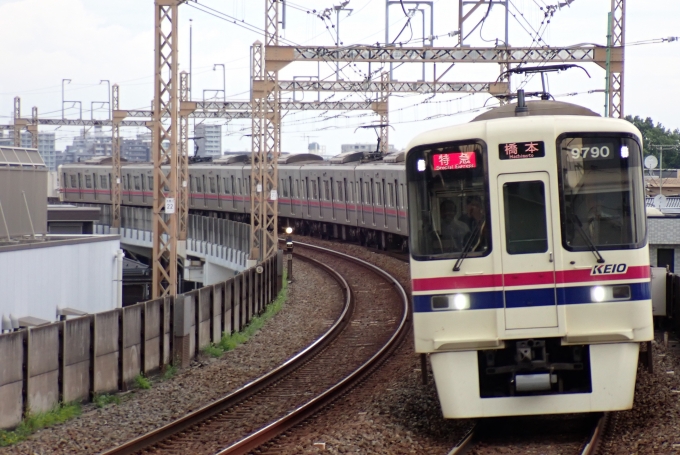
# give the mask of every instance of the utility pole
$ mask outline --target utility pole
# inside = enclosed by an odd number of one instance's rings
[[[177,89],[178,77],[177,41],[178,33],[178,6],[182,0],[155,0],[155,64],[152,149],[154,171],[153,178],[153,298],[176,295],[177,291],[177,193],[178,157],[177,153],[178,97]],[[168,172],[164,171],[163,164],[169,168]]]
[[[13,129],[14,137],[14,147],[21,147],[21,131],[24,126],[26,126],[27,122],[26,120],[21,118],[21,102],[20,97],[14,97],[14,131]]]
[[[180,74],[180,83],[179,140],[179,177],[178,181],[179,189],[178,207],[179,215],[179,223],[178,238],[180,242],[180,254],[184,254],[187,236],[189,197],[190,186],[189,185],[189,150],[188,146],[189,132],[189,115],[195,111],[195,103],[190,103],[191,74],[183,71]]]
[[[112,173],[112,180],[110,184],[112,204],[112,227],[118,230],[121,226],[121,161],[120,138],[120,124],[125,115],[124,111],[120,111],[119,104],[120,100],[118,83],[112,86]]]
[[[251,240],[250,263],[254,264],[260,262],[274,254],[278,247],[278,221],[277,217],[278,201],[277,181],[278,177],[278,159],[280,152],[280,93],[278,79],[278,64],[266,64],[264,56],[265,49],[261,42],[255,42],[252,48],[252,91],[251,95],[252,115],[252,132],[251,193]],[[265,0],[265,46],[278,47],[279,21],[279,8],[280,0]]]
[[[625,0],[612,0],[611,7],[611,46],[608,46],[608,52],[614,52],[614,49],[621,54],[615,61],[611,61],[609,65],[608,78],[608,113],[610,117],[620,118],[624,118],[624,105],[623,101],[624,95],[625,28]]]

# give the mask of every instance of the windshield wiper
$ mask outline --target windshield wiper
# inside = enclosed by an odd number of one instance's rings
[[[587,245],[596,257],[597,259],[597,263],[605,263],[605,261],[590,237],[583,227],[581,222],[579,218],[572,211],[570,215],[573,221],[578,228],[579,232],[585,241]]]
[[[463,260],[465,259],[472,249],[475,243],[478,239],[481,234],[482,228],[484,223],[479,223],[468,239],[465,245],[461,255],[456,262],[453,268],[454,272],[460,271]]]

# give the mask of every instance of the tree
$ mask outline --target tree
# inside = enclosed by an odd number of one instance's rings
[[[624,118],[632,123],[641,131],[643,138],[643,156],[653,155],[659,158],[659,150],[653,146],[658,145],[675,146],[675,148],[670,150],[664,147],[663,166],[664,169],[680,169],[680,129],[676,128],[675,130],[666,129],[662,124],[658,123],[655,125],[652,119],[648,117],[644,120],[638,116],[633,117],[629,115]]]

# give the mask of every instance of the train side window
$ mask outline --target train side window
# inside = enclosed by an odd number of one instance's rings
[[[85,187],[88,188],[92,188],[92,177],[89,175],[85,175]]]
[[[317,201],[318,197],[317,183],[316,181],[312,181],[312,198]]]
[[[202,183],[200,178],[198,177],[195,178],[196,191],[199,193],[203,192],[202,191]]]
[[[343,190],[343,181],[338,181],[337,184],[337,197],[338,201],[344,201],[345,199],[344,193]]]
[[[290,190],[290,196],[291,198],[295,197],[293,183],[292,177],[289,176],[288,179],[288,183]]]
[[[141,187],[140,176],[134,176],[134,189],[137,190],[141,190]]]
[[[209,177],[210,191],[210,193],[215,194],[216,192],[216,186],[215,178],[213,177]]]
[[[377,198],[375,198],[376,204],[377,205],[382,206],[383,204],[383,186],[381,181],[375,183],[377,184],[375,185],[376,189]]]
[[[106,175],[101,175],[100,178],[100,187],[103,189],[107,189],[107,186]]]
[[[242,194],[241,179],[239,179],[241,178],[237,179],[237,186],[238,194],[240,195]]]
[[[543,181],[527,181],[525,182],[511,182],[503,184],[503,192],[505,208],[505,238],[507,253],[512,254],[521,254],[542,253],[548,251],[548,243],[546,217],[545,190]]]
[[[394,195],[394,186],[392,183],[388,183],[388,194],[389,192],[388,206],[393,207],[395,206]]]
[[[154,186],[153,180],[153,176],[148,176],[148,188],[153,191]]]
[[[328,180],[324,180],[324,185],[325,199],[328,200],[332,200],[332,196],[329,188],[329,184]]]
[[[231,177],[230,175],[231,190],[231,194],[236,194],[235,187],[235,182],[233,174]]]

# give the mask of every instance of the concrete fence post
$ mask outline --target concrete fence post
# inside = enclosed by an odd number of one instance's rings
[[[22,383],[22,417],[27,417],[29,410],[29,402],[28,398],[29,394],[29,363],[30,359],[29,355],[30,341],[30,328],[23,330],[23,336],[22,340],[23,348],[22,375],[23,380]]]
[[[188,366],[191,358],[190,345],[190,331],[194,315],[191,311],[192,308],[190,296],[180,295],[175,300],[173,307],[173,314],[174,312],[173,322],[174,352],[173,357],[176,361],[173,363],[183,368]]]
[[[124,311],[121,307],[118,312],[118,390],[123,391],[127,390],[127,387],[125,383],[124,372],[125,374],[125,357],[124,328],[125,324],[124,319]]]
[[[86,316],[90,319],[89,329],[90,327],[90,335],[89,358],[90,358],[89,373],[90,378],[89,383],[89,395],[90,401],[93,401],[96,390],[96,386],[95,382],[96,376],[95,372],[96,350],[96,319],[95,315]]]

